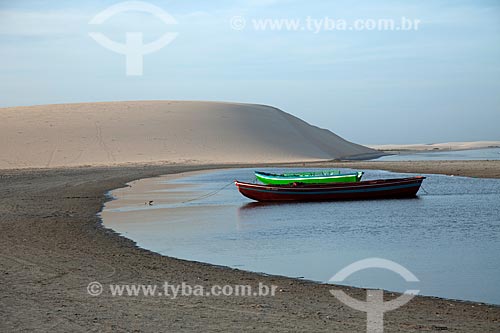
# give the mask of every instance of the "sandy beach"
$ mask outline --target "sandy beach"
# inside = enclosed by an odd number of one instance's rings
[[[131,241],[103,228],[97,215],[106,199],[105,193],[135,179],[192,170],[229,167],[225,165],[188,166],[184,165],[168,165],[158,166],[136,165],[117,167],[91,167],[55,169],[5,170],[1,172],[1,215],[0,219],[2,283],[0,287],[2,322],[2,331],[34,330],[69,331],[160,331],[232,331],[237,330],[272,331],[333,331],[344,332],[363,331],[366,323],[365,315],[349,308],[335,300],[328,292],[331,286],[281,277],[269,276],[166,257],[138,248]],[[425,331],[444,330],[465,332],[480,331],[496,331],[500,326],[500,308],[496,306],[419,296],[402,308],[386,314],[385,326],[387,331]],[[107,283],[178,283],[185,282],[204,285],[245,283],[255,285],[261,282],[278,285],[281,290],[275,297],[250,298],[232,297],[185,297],[174,300],[149,297],[114,297],[107,295],[96,297],[89,296],[85,287],[92,281]],[[409,162],[359,162],[324,165],[330,167],[343,166],[386,169],[398,171],[464,174],[482,176],[484,162],[463,161],[450,163],[432,162],[426,163],[425,170],[420,170],[421,165]],[[499,177],[500,162],[489,162],[490,177]],[[343,287],[349,294],[361,299],[365,297],[365,290]]]
[[[328,130],[318,128],[275,108],[252,104],[162,101],[158,102],[123,102],[51,105],[0,109],[0,250],[0,299],[0,331],[236,331],[258,331],[351,332],[365,330],[366,315],[342,304],[328,292],[333,286],[276,276],[270,276],[167,257],[139,248],[132,241],[104,228],[98,215],[107,199],[106,193],[136,179],[190,171],[234,167],[279,166],[378,169],[417,173],[437,173],[475,177],[500,178],[500,161],[448,161],[388,162],[366,161],[334,162],[330,160],[350,158],[355,159],[379,156],[381,152],[346,141]],[[386,331],[497,331],[500,327],[500,307],[490,305],[420,296],[401,308],[385,315]],[[245,284],[257,286],[259,282],[279,287],[275,297],[181,297],[174,300],[160,297],[114,297],[110,295],[90,296],[86,288],[93,280],[105,284],[141,284],[184,283],[205,285]],[[360,299],[367,295],[364,289],[341,287],[348,293]]]
[[[198,1],[24,1],[0,1],[1,76],[0,123],[0,333],[21,332],[449,332],[500,332],[500,135],[500,56],[500,1],[308,1],[260,0],[204,2]]]
[[[436,152],[443,151],[454,151],[476,149],[492,148],[496,148],[500,147],[500,141],[476,141],[474,142],[451,142],[441,143],[419,144],[397,144],[375,145],[368,145],[370,148],[389,153],[396,154],[400,152],[404,153],[413,152],[427,152],[432,151]]]

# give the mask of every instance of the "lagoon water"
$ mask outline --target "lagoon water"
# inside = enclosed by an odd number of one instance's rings
[[[235,169],[196,174],[170,181],[158,179],[156,189],[146,190],[135,185],[116,193],[118,200],[107,203],[103,213],[104,225],[137,242],[139,246],[169,256],[227,266],[247,270],[327,282],[334,274],[347,265],[361,259],[376,257],[392,260],[402,265],[416,275],[420,282],[408,283],[395,273],[380,269],[369,269],[357,272],[342,283],[349,285],[398,291],[419,288],[420,294],[500,304],[500,180],[428,175],[416,199],[276,204],[259,204],[241,196],[232,184],[211,196],[184,202],[222,188],[233,180],[254,181],[252,169]],[[366,171],[364,179],[387,178],[407,175],[381,171]],[[144,198],[152,195],[169,197],[169,201],[151,206],[144,205]],[[114,214],[112,219],[106,219],[106,213]]]

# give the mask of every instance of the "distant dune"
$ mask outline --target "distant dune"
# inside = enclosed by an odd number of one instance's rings
[[[379,156],[380,152],[347,141],[327,130],[316,127],[278,109],[263,105],[211,102],[171,101],[137,101],[133,102],[84,103],[0,108],[0,168],[52,167],[170,161],[183,163],[283,162],[340,159],[358,159]]]
[[[405,144],[397,145],[399,144],[376,145],[369,145],[370,148],[376,149],[382,151],[440,151],[463,150],[475,149],[492,148],[496,148],[500,147],[500,141],[476,141],[474,142],[449,142],[443,143],[421,144]]]

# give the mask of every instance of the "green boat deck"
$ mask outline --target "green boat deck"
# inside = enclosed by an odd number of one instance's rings
[[[279,174],[275,174],[257,171],[254,172],[256,177],[261,183],[272,185],[283,185],[297,183],[319,184],[341,182],[359,182],[364,172],[356,172],[343,174],[336,170],[327,170],[329,171],[309,172],[287,173]]]

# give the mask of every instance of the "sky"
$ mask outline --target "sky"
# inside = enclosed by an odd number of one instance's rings
[[[100,13],[120,1],[88,1],[0,0],[0,107],[45,104],[129,100],[202,100],[244,102],[272,105],[322,128],[326,128],[347,139],[361,144],[426,143],[457,141],[500,140],[500,1],[470,0],[438,0],[376,1],[372,0],[300,1],[291,0],[147,1],[176,21],[166,23],[157,15],[133,10],[117,13],[100,24],[88,24]],[[164,47],[143,56],[142,75],[126,75],[126,56],[106,49],[89,35],[97,31],[116,43],[125,44],[127,32],[141,32],[145,44],[158,40],[166,33],[177,33],[176,37]],[[418,30],[392,30],[342,29],[341,20],[351,27],[356,20],[393,19],[398,27],[402,18],[420,21]],[[260,30],[254,25],[267,19],[300,21],[300,29]],[[308,19],[318,23],[319,30],[306,25]],[[337,22],[337,29],[328,28],[324,22]]]

